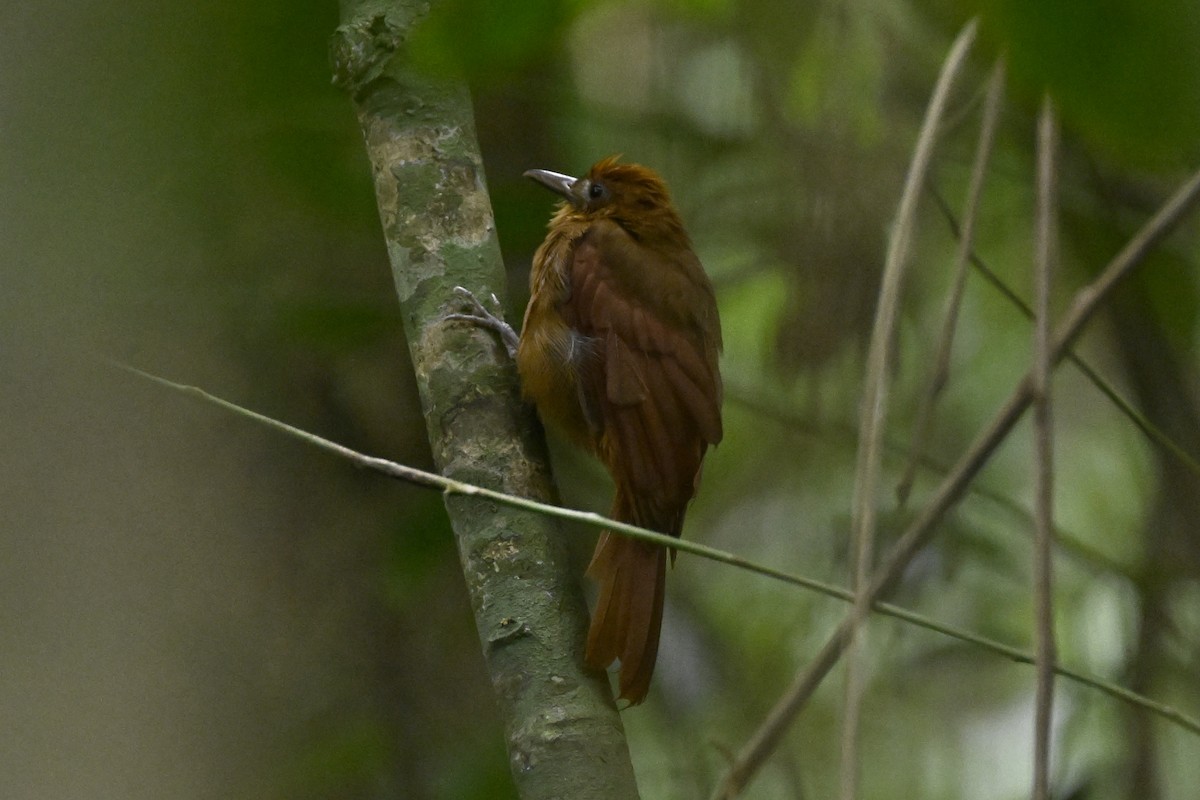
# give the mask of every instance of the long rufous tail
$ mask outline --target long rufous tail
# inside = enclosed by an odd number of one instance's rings
[[[620,659],[619,698],[636,705],[645,700],[656,661],[663,613],[666,553],[664,548],[604,531],[586,573],[599,584],[599,595],[588,634],[586,661],[593,668],[604,669],[615,660]]]

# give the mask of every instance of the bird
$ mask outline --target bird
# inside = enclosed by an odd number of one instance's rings
[[[503,335],[515,357],[523,395],[535,405],[543,421],[598,458],[615,483],[610,518],[677,537],[681,536],[686,509],[697,491],[706,450],[722,441],[722,382],[718,366],[722,337],[714,287],[701,264],[662,178],[652,169],[610,157],[596,163],[580,178],[538,168],[523,174],[562,198],[532,261],[529,299],[519,337],[510,329]],[[662,547],[604,530],[586,572],[599,588],[587,638],[584,662],[600,671],[619,661],[618,698],[636,706],[646,698],[655,666],[662,624],[667,551]]]

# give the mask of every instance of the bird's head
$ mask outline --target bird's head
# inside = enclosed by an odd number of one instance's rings
[[[578,178],[546,170],[536,169],[525,171],[524,176],[530,178],[559,195],[566,201],[560,214],[591,220],[609,218],[640,239],[656,233],[668,235],[684,235],[682,224],[672,202],[666,185],[655,171],[639,165],[618,163],[619,156],[612,156],[593,165],[586,175]]]

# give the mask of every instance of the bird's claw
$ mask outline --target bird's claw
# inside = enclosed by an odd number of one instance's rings
[[[453,291],[468,307],[468,312],[456,312],[446,315],[445,319],[469,322],[473,324],[493,331],[498,334],[510,357],[515,358],[518,342],[518,336],[513,328],[498,315],[488,310],[471,291],[461,286],[455,286]],[[499,301],[494,293],[490,293],[490,299],[498,312],[502,311]]]
[[[471,309],[474,314],[481,316],[495,316],[503,312],[500,303],[495,293],[489,293],[488,297],[496,311],[496,315],[488,311],[478,299],[474,293],[462,286],[455,286],[453,289],[454,294],[458,295]]]

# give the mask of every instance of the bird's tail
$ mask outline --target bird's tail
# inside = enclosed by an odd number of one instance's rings
[[[619,698],[636,705],[643,701],[648,691],[657,656],[663,612],[665,579],[666,549],[606,531],[602,534],[587,572],[588,576],[599,584],[599,595],[588,634],[586,661],[593,668],[604,669],[615,660],[620,659]],[[629,518],[620,514],[623,494],[619,488],[614,507],[614,518]]]

